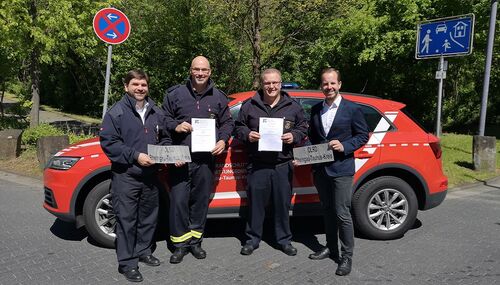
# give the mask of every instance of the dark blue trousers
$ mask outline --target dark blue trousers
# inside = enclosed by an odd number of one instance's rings
[[[175,247],[187,247],[201,242],[207,218],[209,199],[214,187],[214,163],[193,162],[178,168],[174,166],[169,167],[170,197],[169,223],[170,229],[170,238]]]
[[[277,165],[263,165],[253,164],[248,168],[247,177],[247,190],[249,206],[249,211],[247,219],[246,232],[248,239],[246,243],[251,245],[257,248],[262,238],[263,226],[265,215],[265,209],[271,197],[272,199],[272,209],[274,213],[274,225],[276,240],[277,243],[282,246],[290,244],[292,237],[289,220],[289,212],[291,204],[293,169],[291,162],[287,162]]]
[[[353,176],[330,177],[323,168],[314,171],[313,177],[315,185],[318,191],[323,212],[327,244],[333,254],[338,254],[338,240],[340,240],[341,246],[341,256],[345,256],[352,257],[354,245],[354,234],[352,218],[350,212],[352,196],[352,190]]]
[[[138,267],[138,261],[139,257],[152,254],[152,247],[154,243],[154,237],[157,221],[159,200],[158,187],[158,181],[156,175],[152,174],[141,176],[133,176],[127,173],[119,173],[113,172],[111,186],[112,203],[117,222],[115,231],[116,235],[116,251],[119,267],[123,270],[130,270]]]

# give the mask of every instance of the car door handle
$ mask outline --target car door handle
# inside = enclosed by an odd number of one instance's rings
[[[373,157],[374,154],[372,153],[370,153],[366,151],[360,151],[356,156],[356,158],[369,158]]]

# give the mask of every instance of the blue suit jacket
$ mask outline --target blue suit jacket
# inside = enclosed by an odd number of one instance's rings
[[[327,168],[334,177],[354,175],[355,171],[354,156],[354,151],[364,145],[368,140],[368,127],[360,106],[353,102],[342,98],[333,122],[329,132],[325,134],[322,123],[321,115],[321,111],[323,107],[323,102],[318,103],[312,107],[309,128],[309,139],[312,144],[316,144],[327,143],[332,140],[339,140],[342,144],[344,148],[343,152],[334,151],[334,157],[335,161],[331,162],[313,165],[314,170],[323,167]]]

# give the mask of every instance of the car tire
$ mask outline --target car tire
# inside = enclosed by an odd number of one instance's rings
[[[116,221],[111,202],[110,185],[111,180],[108,179],[95,186],[89,193],[85,200],[83,210],[83,214],[87,231],[90,236],[100,245],[110,248],[114,248],[115,244],[115,237],[114,230],[115,232]]]
[[[414,224],[417,216],[418,204],[416,194],[409,184],[399,178],[391,176],[382,176],[369,181],[365,183],[354,193],[352,202],[355,226],[357,230],[368,238],[382,240],[394,239],[403,236]]]

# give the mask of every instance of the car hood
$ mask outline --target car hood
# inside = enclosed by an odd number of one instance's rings
[[[63,156],[80,157],[89,156],[97,154],[103,154],[98,137],[88,139],[71,145],[59,151],[53,156]]]

